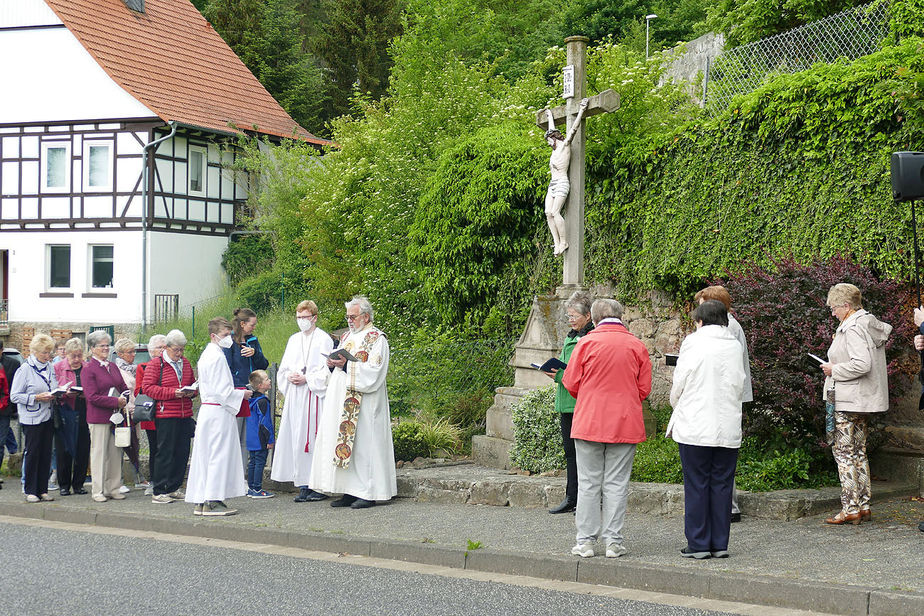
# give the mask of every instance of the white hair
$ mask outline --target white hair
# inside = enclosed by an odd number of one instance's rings
[[[159,345],[167,345],[167,339],[165,335],[161,334],[155,334],[149,339],[148,346],[149,349]]]
[[[373,308],[367,297],[360,295],[356,295],[349,301],[345,303],[345,308],[348,309],[354,306],[358,306],[361,314],[364,314],[368,316],[370,323],[373,319]]]
[[[187,339],[183,332],[177,329],[169,331],[165,338],[166,345],[170,347],[185,347],[187,343]]]
[[[112,340],[109,334],[104,330],[97,330],[90,332],[87,336],[87,344],[90,349],[94,348],[102,344],[110,344]]]

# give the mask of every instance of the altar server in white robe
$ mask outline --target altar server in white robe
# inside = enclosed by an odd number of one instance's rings
[[[389,363],[389,346],[385,334],[372,325],[373,311],[368,299],[359,295],[346,304],[349,332],[342,337],[341,346],[358,360],[328,359],[326,364],[332,371],[329,379],[309,484],[312,489],[332,494],[343,494],[341,498],[332,501],[330,506],[360,509],[374,506],[376,501],[389,500],[397,494],[396,476],[389,404],[385,382]]]
[[[244,400],[251,397],[252,392],[244,389],[235,389],[230,370],[222,349],[230,347],[233,342],[231,336],[232,326],[225,318],[217,317],[208,322],[210,341],[198,359],[200,406],[193,445],[185,501],[195,504],[194,514],[205,516],[223,516],[236,514],[236,510],[228,508],[223,500],[245,495],[248,489],[241,472],[242,462],[236,419]]]
[[[276,482],[293,482],[300,490],[294,502],[307,502],[325,500],[328,496],[310,489],[309,484],[313,456],[316,446],[323,401],[330,372],[325,362],[333,347],[333,341],[326,332],[317,327],[318,311],[316,304],[310,300],[304,300],[296,307],[296,321],[300,331],[292,335],[289,339],[277,373],[277,385],[285,400],[273,458],[271,477]]]

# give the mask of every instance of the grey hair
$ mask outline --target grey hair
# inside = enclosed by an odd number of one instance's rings
[[[161,334],[154,334],[149,340],[148,345],[148,349],[152,348],[159,345],[166,345],[167,339],[165,335]]]
[[[102,344],[109,344],[113,341],[111,337],[105,330],[96,330],[87,334],[87,346],[92,349]]]
[[[354,306],[358,306],[360,309],[360,313],[368,316],[370,323],[373,319],[373,308],[367,297],[360,295],[356,295],[349,301],[345,303],[345,308],[348,309]]]
[[[131,340],[127,338],[121,338],[116,341],[114,345],[114,349],[116,353],[120,353],[125,352],[129,350],[134,349],[135,343]]]
[[[566,310],[570,308],[585,316],[590,314],[593,300],[587,292],[577,291],[570,296],[565,305]]]
[[[184,333],[177,329],[169,331],[165,338],[166,345],[173,348],[178,347],[185,347],[187,343],[187,339]]]
[[[83,341],[78,338],[71,338],[65,342],[64,348],[67,355],[78,350],[82,352],[85,350]]]
[[[595,299],[591,307],[591,316],[594,323],[597,324],[604,319],[613,317],[617,318],[621,318],[624,312],[624,308],[621,303],[614,299],[605,298]]]

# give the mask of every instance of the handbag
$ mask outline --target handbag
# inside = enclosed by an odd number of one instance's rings
[[[131,446],[131,427],[129,414],[125,413],[125,426],[117,426],[114,430],[114,441],[116,447],[125,448]]]
[[[140,393],[134,400],[135,407],[133,413],[135,420],[141,422],[145,422],[154,421],[156,416],[156,411],[157,401],[147,395]],[[158,385],[162,385],[164,363],[161,358],[160,372],[158,381]]]

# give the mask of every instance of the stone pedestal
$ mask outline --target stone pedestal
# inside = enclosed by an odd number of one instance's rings
[[[555,295],[535,297],[524,331],[516,345],[514,354],[510,361],[515,370],[513,387],[502,387],[497,389],[493,405],[487,411],[486,434],[473,437],[472,454],[476,463],[495,468],[511,469],[509,453],[514,441],[511,407],[528,391],[546,386],[551,383],[549,378],[532,367],[531,363],[542,364],[551,357],[557,357],[561,350],[565,335],[569,330],[565,316],[564,305],[570,295],[581,288],[569,285],[557,288]]]

